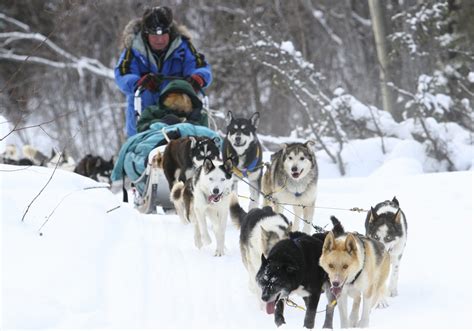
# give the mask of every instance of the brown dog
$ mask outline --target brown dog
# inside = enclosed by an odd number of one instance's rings
[[[169,142],[164,152],[162,163],[164,173],[168,181],[170,191],[176,180],[184,182],[193,175],[195,168],[203,163],[206,158],[213,161],[217,160],[220,154],[219,148],[217,147],[218,141],[207,137],[186,136]]]

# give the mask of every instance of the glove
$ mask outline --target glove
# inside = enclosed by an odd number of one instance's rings
[[[153,73],[149,73],[144,75],[137,81],[137,88],[140,88],[149,90],[153,92],[158,92],[161,82],[161,80],[159,76]]]
[[[203,78],[199,75],[198,74],[194,74],[192,75],[186,79],[191,85],[195,91],[195,92],[199,92],[202,88],[204,86],[204,82]]]

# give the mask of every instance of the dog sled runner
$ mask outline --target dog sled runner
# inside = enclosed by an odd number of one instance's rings
[[[128,179],[131,183],[134,199],[134,205],[140,212],[148,214],[157,212],[157,207],[162,207],[164,212],[175,208],[169,197],[170,193],[169,186],[161,165],[161,159],[164,152],[169,141],[183,137],[190,136],[205,136],[211,138],[220,137],[217,133],[205,126],[185,122],[174,124],[165,123],[160,121],[156,121],[150,125],[148,129],[129,138],[122,147],[112,173],[112,181],[123,181],[123,187],[124,201],[128,201],[128,194],[125,180]],[[135,97],[135,108],[138,119],[142,114],[142,108],[140,95],[141,91],[137,90]],[[207,97],[204,95],[202,112],[206,113],[208,122],[215,125],[209,110]]]

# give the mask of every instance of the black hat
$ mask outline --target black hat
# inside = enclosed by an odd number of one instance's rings
[[[162,7],[154,7],[145,11],[142,18],[142,31],[147,34],[161,34],[168,33],[172,24],[173,20],[173,15],[172,10],[168,7],[164,6]]]

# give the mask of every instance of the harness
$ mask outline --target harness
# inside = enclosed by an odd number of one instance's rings
[[[257,145],[257,149],[255,157],[252,161],[246,168],[242,169],[241,169],[234,165],[232,169],[233,173],[242,178],[244,177],[248,177],[249,173],[255,172],[254,171],[260,167],[257,167],[257,166],[259,162],[261,154],[261,150],[259,145]],[[231,155],[230,146],[229,144],[226,151],[227,158]]]
[[[353,285],[358,278],[361,274],[364,268],[365,264],[366,257],[365,250],[365,243],[361,240],[358,238],[362,243],[362,245],[364,248],[364,258],[362,267],[351,282],[350,281],[349,285]]]

